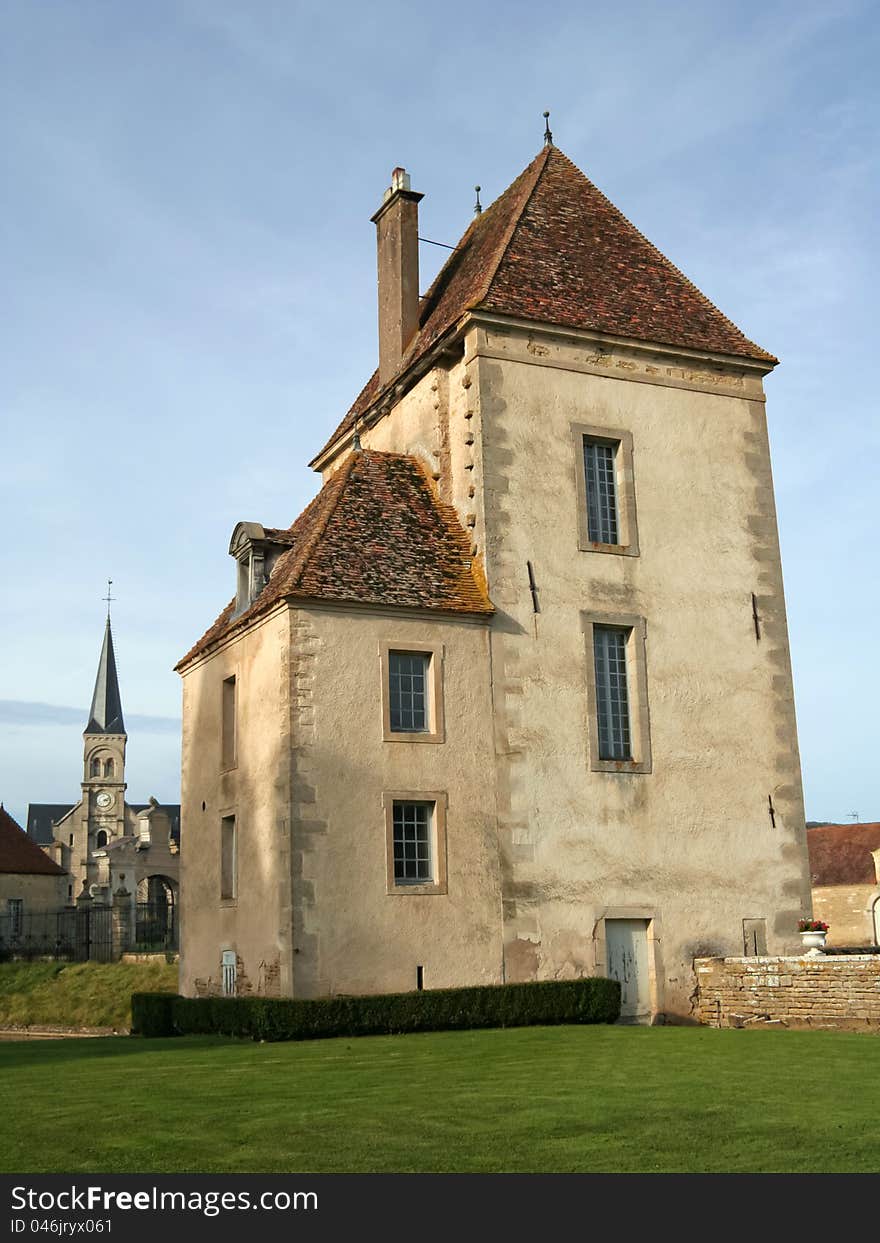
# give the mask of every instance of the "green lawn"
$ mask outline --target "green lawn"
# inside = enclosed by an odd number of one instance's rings
[[[880,1039],[866,1034],[602,1026],[517,1029],[267,1044],[210,1038],[73,1040],[0,1043],[0,1080],[13,1107],[6,1119],[0,1162],[3,1172],[262,1172],[877,1171],[876,1121],[880,1099]]]
[[[106,1027],[127,1030],[131,1023],[130,998],[133,991],[177,991],[178,965],[161,962],[113,963],[16,962],[0,963],[0,1027],[39,1025],[81,1027]]]

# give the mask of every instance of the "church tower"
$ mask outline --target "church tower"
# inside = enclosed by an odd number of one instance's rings
[[[88,823],[88,853],[125,834],[125,755],[127,736],[125,731],[110,620],[108,614],[88,722],[83,735],[83,755],[82,808]]]

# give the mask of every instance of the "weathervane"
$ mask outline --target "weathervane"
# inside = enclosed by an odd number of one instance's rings
[[[107,619],[110,620],[110,602],[116,599],[111,594],[112,578],[107,580],[108,591],[106,597],[101,598],[107,602]]]
[[[550,112],[546,109],[543,113],[545,120],[544,143],[549,146],[553,146],[553,138],[552,133],[549,127],[549,120]]]
[[[357,452],[362,450],[362,446],[359,431],[359,425],[360,421],[359,416],[356,416],[354,426],[354,430],[352,444],[352,450]]]
[[[476,197],[476,201],[474,205],[474,215],[479,215],[482,211],[482,206],[479,198],[481,187],[480,185],[475,185]]]

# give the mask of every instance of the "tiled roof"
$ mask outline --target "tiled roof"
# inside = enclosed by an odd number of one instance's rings
[[[43,851],[25,832],[0,804],[0,873],[7,874],[48,875],[56,876],[65,875],[64,870],[48,857]]]
[[[363,450],[351,454],[285,534],[292,538],[292,547],[278,558],[266,587],[252,606],[233,621],[234,601],[230,603],[200,641],[179,661],[178,670],[225,635],[246,625],[281,599],[354,603],[488,616],[493,611],[479,567],[474,564],[466,535],[453,508],[438,499],[423,467],[413,458],[404,455]]]
[[[876,884],[876,874],[872,852],[880,848],[880,823],[830,824],[807,830],[807,840],[812,885],[817,886],[847,884]]]
[[[420,305],[420,328],[402,359],[399,375],[421,356],[468,311],[477,308],[532,321],[776,363],[775,357],[746,338],[670,261],[663,256],[557,147],[547,145],[499,198],[472,222]],[[381,391],[376,372],[327,444],[326,449],[368,409]]]

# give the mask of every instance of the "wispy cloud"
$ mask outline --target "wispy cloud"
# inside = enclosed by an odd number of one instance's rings
[[[85,725],[88,718],[88,709],[19,700],[0,700],[0,723],[10,725],[40,726],[51,725],[67,726],[73,724]],[[181,721],[177,718],[126,713],[126,719],[129,727],[144,733],[171,734],[180,733]]]

